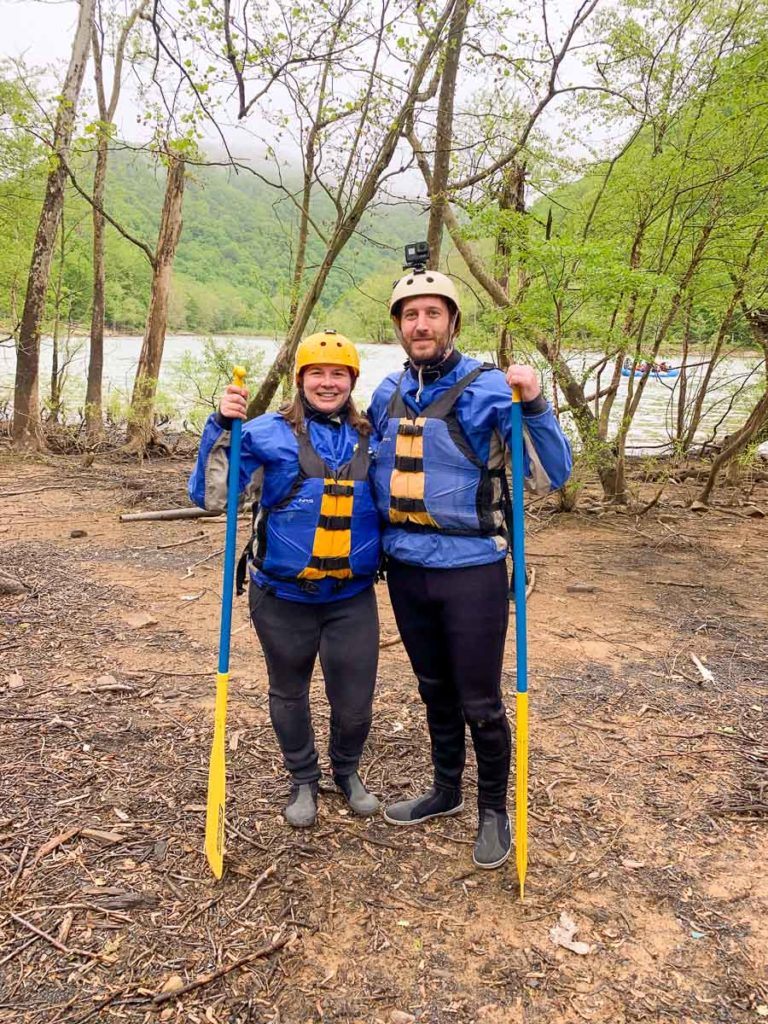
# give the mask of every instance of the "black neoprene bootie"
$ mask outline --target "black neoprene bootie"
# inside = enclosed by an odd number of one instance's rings
[[[384,819],[389,823],[395,825],[414,825],[434,818],[454,815],[460,813],[464,806],[461,791],[457,789],[439,789],[434,787],[426,793],[412,800],[402,801],[389,805],[384,811]]]

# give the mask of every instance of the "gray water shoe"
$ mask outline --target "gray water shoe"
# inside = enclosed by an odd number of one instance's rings
[[[317,813],[317,799],[318,787],[317,782],[311,783],[293,784],[288,802],[283,812],[286,820],[293,828],[305,828],[310,827],[315,824]]]
[[[351,775],[343,776],[334,776],[334,780],[338,788],[344,796],[349,806],[355,814],[365,817],[375,814],[379,808],[379,800],[367,790],[358,773],[354,771]]]

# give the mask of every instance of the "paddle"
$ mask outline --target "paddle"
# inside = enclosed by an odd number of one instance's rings
[[[519,388],[513,386],[511,416],[512,516],[512,544],[514,580],[516,652],[516,799],[515,832],[516,861],[521,899],[523,898],[527,865],[528,769],[528,739],[527,631],[524,520],[524,452],[522,406]]]
[[[227,503],[227,516],[218,667],[216,678],[216,694],[213,738],[209,766],[205,840],[205,850],[209,865],[216,879],[222,876],[225,826],[226,781],[226,764],[225,741],[232,610],[239,486],[242,420],[233,419],[231,434]],[[241,367],[233,367],[233,384],[244,388],[246,371]]]

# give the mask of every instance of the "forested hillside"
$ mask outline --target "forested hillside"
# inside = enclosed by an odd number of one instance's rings
[[[296,206],[286,194],[276,191],[247,170],[189,166],[181,240],[174,268],[168,323],[169,331],[211,333],[244,330],[281,336],[285,331],[296,223]],[[417,205],[373,206],[330,275],[316,316],[320,319],[329,310],[359,340],[378,340],[386,333],[387,317],[383,297],[400,267],[403,244],[424,232]],[[166,170],[143,153],[113,152],[104,209],[131,235],[154,246],[163,200]],[[64,211],[64,248],[56,253],[49,313],[53,320],[59,268],[62,280],[62,319],[87,328],[90,307],[92,224],[88,203],[70,187]],[[152,274],[144,253],[108,225],[106,271],[106,326],[119,333],[144,330]],[[28,271],[34,220],[38,217],[40,193],[36,169],[25,177],[24,201],[16,201],[14,223],[5,226],[14,236],[2,240],[7,255],[0,269],[0,319],[12,324],[18,300],[11,285]],[[322,244],[314,234],[308,241],[308,269],[322,257]],[[360,291],[357,286],[372,276],[382,279],[381,297]],[[85,187],[93,172],[84,157],[78,177]]]

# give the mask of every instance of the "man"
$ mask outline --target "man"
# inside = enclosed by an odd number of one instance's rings
[[[506,481],[503,468],[511,433],[511,385],[520,388],[524,417],[526,484],[540,494],[563,486],[571,471],[571,450],[541,390],[535,370],[515,364],[505,373],[460,353],[454,346],[461,327],[460,300],[451,279],[421,265],[410,270],[394,287],[389,307],[395,330],[408,357],[404,372],[389,375],[374,393],[369,414],[379,442],[374,477],[376,504],[384,521],[383,544],[387,557],[388,586],[398,628],[413,668],[426,709],[434,771],[434,785],[423,795],[387,806],[384,817],[392,825],[412,825],[463,810],[461,783],[465,759],[465,724],[469,726],[477,760],[479,824],[472,860],[480,868],[495,868],[507,861],[512,843],[506,805],[511,749],[510,730],[501,694],[501,670],[509,612],[506,561],[509,540],[505,522]]]

